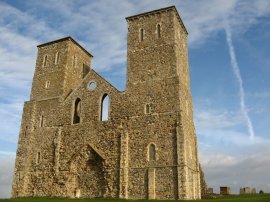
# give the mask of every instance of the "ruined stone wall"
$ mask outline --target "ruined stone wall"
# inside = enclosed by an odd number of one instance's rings
[[[118,186],[119,178],[118,174],[120,146],[119,147],[120,135],[120,129],[118,130],[120,123],[114,116],[113,111],[109,115],[109,120],[104,122],[100,121],[101,101],[102,96],[106,93],[110,99],[110,106],[113,107],[117,101],[115,101],[115,96],[119,93],[116,89],[106,82],[98,75],[92,70],[83,81],[78,89],[65,100],[64,109],[68,109],[62,114],[65,119],[62,134],[63,138],[62,141],[60,165],[62,170],[68,170],[71,162],[73,162],[73,157],[80,153],[81,149],[88,145],[101,155],[104,159],[103,166],[103,175],[106,180],[105,184],[102,185],[106,188],[103,195],[114,197],[118,194]],[[79,97],[81,100],[81,122],[77,124],[72,124],[72,115],[74,107],[74,101]],[[93,90],[89,90],[89,82],[95,82],[97,87]],[[92,197],[92,193],[86,193],[86,195],[82,192],[82,196]],[[72,182],[76,188],[80,189],[80,183],[76,183]],[[73,173],[77,179],[76,173]],[[85,178],[85,182],[89,179]],[[73,193],[72,190],[69,195]]]
[[[173,44],[173,34],[172,13],[170,12],[165,12],[163,13],[136,17],[128,20],[128,27],[129,31],[128,36],[128,48],[127,87],[127,92],[134,90],[131,85],[135,85],[138,83],[142,83],[146,82],[150,80],[156,80],[156,81],[176,76],[175,63]],[[157,37],[157,25],[160,25],[160,38]],[[140,36],[140,32],[141,28],[143,31],[143,39],[141,42]],[[165,64],[166,68],[164,69]]]
[[[64,87],[64,95],[66,96],[79,85],[83,78],[84,74],[83,75],[83,70],[84,66],[88,66],[90,69],[91,65],[91,57],[89,54],[82,50],[82,48],[74,44],[74,42],[69,40],[68,42],[68,46],[67,59],[65,70]]]
[[[80,83],[83,78],[83,66],[85,65],[90,67],[90,61],[91,55],[85,51],[71,40],[68,39],[47,45],[42,45],[38,46],[38,53],[36,65],[35,74],[33,80],[31,95],[31,100],[36,100],[43,99],[65,95],[71,92]]]
[[[129,122],[129,176],[128,180],[129,184],[128,195],[129,198],[157,198],[161,199],[170,198],[178,199],[177,188],[177,172],[176,174],[177,166],[176,146],[175,121],[175,114],[167,114],[165,115],[149,115],[144,117],[132,118]],[[155,159],[151,161],[149,147],[152,143],[155,145]],[[151,190],[149,190],[149,184],[154,180],[154,184]],[[149,178],[149,172],[153,172],[150,170],[154,170],[154,174],[150,175],[153,178]],[[149,194],[151,191],[155,194]]]
[[[172,192],[167,194],[167,198],[200,198],[199,173],[198,166],[197,145],[193,121],[192,110],[190,110],[192,103],[191,99],[187,55],[187,34],[182,24],[180,24],[175,12],[166,12],[151,14],[143,16],[137,16],[127,19],[129,28],[128,39],[128,69],[127,94],[129,101],[129,114],[131,117],[138,116],[139,120],[135,119],[137,127],[141,125],[140,121],[147,122],[146,126],[143,124],[134,136],[134,141],[129,134],[129,156],[130,160],[129,167],[129,183],[132,184],[130,190],[129,197],[134,198],[145,198],[145,194],[150,198],[163,198],[157,195],[150,196],[149,192],[154,190],[147,190],[147,187],[138,184],[148,180],[147,172],[149,165],[143,161],[143,156],[139,155],[141,151],[147,150],[144,144],[152,142],[159,146],[164,144],[164,136],[168,145],[162,147],[162,153],[168,154],[158,165],[167,167],[169,165],[174,167],[166,175],[169,180],[171,175],[176,180],[169,183],[176,188],[167,187],[163,181],[155,177],[155,184],[165,187]],[[163,139],[156,139],[154,133],[150,133],[149,138],[147,128],[160,128],[155,125],[155,115],[160,122],[164,114],[172,113],[174,123],[174,127],[163,123],[162,135],[158,131],[156,135],[161,135]],[[151,110],[150,116],[146,119],[144,107],[149,103]],[[170,133],[173,137],[174,145],[169,145]],[[133,153],[140,157],[133,161]],[[135,171],[131,170],[132,166],[140,167]],[[133,180],[136,180],[135,184],[139,187],[133,187]],[[160,35],[156,34],[160,25]],[[155,175],[158,176],[158,169],[155,169]],[[141,30],[143,30],[143,41],[141,38]],[[178,134],[175,127],[176,127],[180,127]],[[132,148],[140,148],[139,152]],[[173,190],[179,190],[176,195]],[[168,116],[165,123],[169,123]],[[177,119],[181,123],[177,126]],[[137,146],[131,147],[132,143]],[[137,129],[132,129],[133,133]],[[184,184],[180,183],[184,180]],[[149,166],[155,167],[156,165]]]
[[[31,139],[29,138],[31,131],[33,128],[31,123],[33,111],[31,110],[32,108],[32,104],[27,102],[25,102],[23,111],[22,120],[19,137],[18,144],[15,166],[13,181],[12,190],[12,196],[24,196],[25,194],[25,187],[28,182],[27,177],[29,166],[28,167],[29,156],[28,154],[30,151],[29,145],[31,145]]]
[[[90,67],[92,56],[70,37],[40,45],[38,55],[31,96],[31,100],[25,103],[19,142],[13,186],[13,196],[54,196],[77,197],[117,197],[135,199],[200,199],[200,177],[198,167],[197,143],[193,121],[192,103],[190,89],[186,39],[188,35],[174,6],[160,10],[127,18],[128,24],[128,46],[127,87],[126,91],[120,92],[92,69],[84,72],[85,65]],[[105,121],[101,120],[102,103],[105,95],[109,96],[109,118]],[[89,84],[95,84],[95,88],[90,88]],[[46,65],[43,64],[46,56]],[[50,81],[48,86],[45,81]]]
[[[19,140],[15,170],[15,174],[13,186],[17,186],[21,187],[20,192],[13,188],[13,195],[24,196],[35,195],[34,185],[33,181],[35,181],[47,179],[47,177],[44,178],[43,173],[52,173],[52,150],[53,152],[51,141],[57,128],[51,126],[53,121],[56,117],[52,115],[59,105],[58,99],[51,99],[47,101],[38,101],[26,102],[24,108],[23,118]],[[40,186],[40,193],[44,192],[43,187],[44,186]],[[48,188],[48,183],[43,183],[47,190]],[[43,160],[43,164],[41,164],[40,158],[44,159]],[[43,118],[42,125],[41,124],[41,114]],[[47,192],[42,194],[45,195],[49,193]]]
[[[173,27],[171,22],[173,13],[167,12],[162,13],[137,17],[128,19],[129,34],[128,32],[128,77],[126,93],[129,105],[129,151],[128,198],[137,199],[135,198],[164,199],[169,198],[178,199],[177,167],[176,156],[177,154],[175,145],[176,141],[175,122],[178,105],[178,94],[177,89],[171,86],[178,86],[178,80],[175,78],[176,74],[175,61],[174,63]],[[149,147],[151,144],[155,145],[155,160],[149,160]],[[157,25],[160,25],[160,36],[157,35]],[[143,40],[140,39],[141,30],[143,30]],[[146,109],[148,104],[149,110]]]
[[[185,156],[180,161],[184,167],[182,167],[183,171],[180,173],[185,173],[184,176],[178,176],[183,178],[187,181],[186,186],[183,187],[183,192],[187,194],[182,198],[191,198],[196,199],[201,198],[200,191],[200,179],[199,164],[197,146],[197,138],[195,133],[195,129],[193,121],[193,113],[192,100],[190,86],[189,66],[188,61],[187,37],[187,33],[183,26],[183,24],[179,23],[179,19],[177,15],[174,16],[174,24],[176,28],[174,31],[175,37],[175,42],[176,50],[175,52],[177,68],[177,73],[179,77],[179,90],[180,112],[181,126],[182,137],[178,137],[182,142],[182,147],[184,147],[184,152],[181,154]]]
[[[65,68],[66,66],[68,45],[67,41],[62,41],[64,42],[55,43],[48,46],[43,46],[38,48],[38,54],[37,56],[35,72],[33,80],[31,95],[31,100],[35,100],[44,99],[52,97],[57,97],[62,95],[64,86],[63,87],[63,83],[65,72]],[[58,63],[55,62],[57,51],[59,56]]]

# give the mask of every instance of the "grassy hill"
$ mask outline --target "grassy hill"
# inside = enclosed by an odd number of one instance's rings
[[[66,201],[75,202],[134,202],[134,200],[113,199],[78,199],[58,198],[41,198],[38,197],[34,198],[26,198],[6,199],[0,199],[0,202],[62,202]],[[229,196],[223,197],[216,199],[210,199],[198,200],[196,201],[203,202],[270,202],[270,194],[258,194],[256,195],[245,195]],[[197,200],[182,200],[180,201],[187,202],[195,201]],[[163,200],[160,202],[172,202],[172,200]],[[149,200],[147,200],[137,200],[137,202],[145,202]],[[152,201],[156,201],[158,200],[154,200]]]

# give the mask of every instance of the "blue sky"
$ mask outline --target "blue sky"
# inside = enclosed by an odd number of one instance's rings
[[[49,0],[45,1],[37,0],[18,1],[12,0],[0,0],[0,156],[0,198],[10,197],[11,182],[18,136],[20,125],[23,102],[29,99],[30,92],[37,51],[36,45],[67,36],[72,36],[82,45],[94,55],[93,68],[119,89],[124,91],[126,79],[126,46],[127,26],[125,17],[151,10],[172,5],[176,6],[189,32],[189,58],[195,123],[199,144],[199,151],[200,161],[205,172],[208,185],[218,192],[218,186],[230,185],[236,194],[241,186],[250,186],[270,192],[270,81],[270,45],[270,0],[203,0],[199,1],[181,0],[145,0],[141,1],[121,0],[116,1],[102,0]],[[253,128],[254,136],[252,139],[249,128]]]

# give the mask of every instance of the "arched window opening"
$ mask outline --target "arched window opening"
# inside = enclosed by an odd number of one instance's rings
[[[46,67],[47,65],[48,56],[46,54],[43,59],[43,67]]]
[[[101,116],[101,121],[107,121],[109,118],[109,98],[108,94],[104,94],[101,101],[101,113],[100,118]]]
[[[159,23],[157,26],[157,38],[160,38],[161,36],[161,25]]]
[[[59,52],[56,52],[55,57],[55,64],[58,64],[59,62]]]
[[[151,108],[150,104],[146,104],[145,107],[145,114],[150,114],[151,110]]]
[[[73,124],[75,124],[80,123],[81,119],[81,102],[80,98],[77,98],[74,104],[74,111],[73,120]]]
[[[50,81],[46,81],[45,83],[45,87],[47,90],[50,86]]]
[[[40,162],[41,154],[42,153],[38,152],[36,158],[36,164],[39,164]]]
[[[40,115],[40,124],[39,122],[40,127],[43,127],[44,123],[44,116],[42,115]]]
[[[76,65],[76,56],[74,54],[72,61],[72,67],[74,68]]]
[[[154,144],[150,144],[149,149],[149,160],[156,160],[156,152],[155,145]]]
[[[144,29],[140,29],[140,41],[143,41],[144,39]]]

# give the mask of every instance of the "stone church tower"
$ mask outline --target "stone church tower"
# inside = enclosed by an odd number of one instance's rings
[[[92,55],[82,47],[73,39],[69,37],[46,43],[38,46],[38,53],[30,100],[25,102],[16,161],[12,193],[12,197],[29,196],[96,197],[115,197],[133,199],[200,199],[200,179],[197,143],[193,120],[192,102],[190,87],[187,42],[187,31],[175,7],[173,6],[125,18],[128,24],[127,77],[127,86],[125,91],[119,91],[92,69],[91,64]]]

